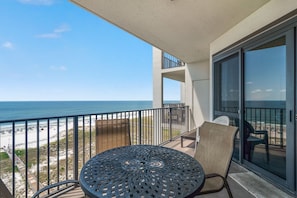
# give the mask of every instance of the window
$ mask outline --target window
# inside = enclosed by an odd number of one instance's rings
[[[214,66],[214,100],[215,98],[214,105],[215,115],[219,115],[223,114],[225,115],[229,113],[238,113],[239,105],[239,59],[238,54],[236,54],[215,63]]]
[[[240,96],[239,89],[239,57],[237,53],[214,63],[214,118],[215,118],[221,115],[227,115],[230,119],[230,124],[235,126],[239,126],[238,118],[239,102],[239,94]],[[239,160],[240,144],[240,138],[239,133],[236,134],[234,148],[233,159]]]

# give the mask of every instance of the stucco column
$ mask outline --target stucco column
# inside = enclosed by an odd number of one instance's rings
[[[185,96],[186,103],[190,108],[190,129],[200,126],[203,122],[210,119],[210,111],[209,113],[210,105],[210,91],[209,68],[209,60],[205,60],[207,61],[186,64],[187,66],[185,71],[186,79],[185,85],[186,98]]]
[[[162,68],[162,51],[159,49],[155,47],[153,47],[153,87],[153,108],[160,108],[162,107],[163,99],[163,87]]]
[[[153,108],[161,108],[163,104],[163,86],[162,67],[162,52],[160,49],[153,47],[153,74]],[[161,125],[156,123],[159,123],[160,120],[162,120],[162,113],[154,113],[153,118],[155,124],[154,125],[154,136],[153,141],[155,145],[159,144],[158,140],[161,140]]]

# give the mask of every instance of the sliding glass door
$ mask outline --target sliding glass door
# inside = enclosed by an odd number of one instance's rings
[[[236,138],[233,158],[268,177],[291,190],[295,190],[295,183],[296,173],[295,168],[296,160],[296,137],[295,133],[296,127],[296,110],[295,104],[297,104],[296,90],[295,57],[296,50],[294,30],[288,28],[288,31],[276,32],[263,36],[255,41],[252,41],[234,50],[233,54],[229,52],[226,56],[214,57],[214,78],[213,82],[214,106],[214,118],[220,115],[228,115],[232,120],[231,124],[238,126],[240,130]]]
[[[243,159],[267,171],[283,180],[284,185],[293,186],[294,174],[294,148],[294,125],[295,121],[292,117],[294,113],[294,52],[293,31],[289,31],[267,41],[267,39],[259,44],[252,47],[244,51],[244,60],[243,64],[244,68],[244,82],[243,86],[244,92],[244,119],[242,123],[243,129],[242,138],[243,136]]]

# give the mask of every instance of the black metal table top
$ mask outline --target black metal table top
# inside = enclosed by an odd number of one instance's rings
[[[88,196],[93,197],[167,197],[187,197],[195,192],[199,192],[203,185],[204,181],[204,173],[202,168],[198,161],[186,154],[179,151],[164,147],[148,145],[133,145],[112,149],[101,153],[90,159],[83,167],[80,174],[80,181],[81,187]]]

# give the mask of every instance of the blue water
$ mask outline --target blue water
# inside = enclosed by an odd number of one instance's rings
[[[0,102],[0,120],[10,120],[23,119],[38,118],[60,116],[90,114],[116,112],[133,110],[148,109],[152,108],[152,101],[40,101],[36,102],[36,101],[28,102]]]

